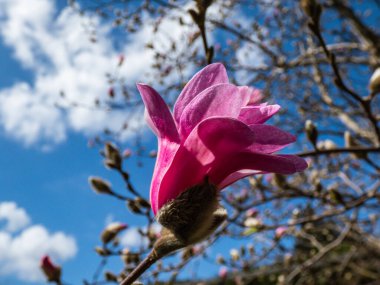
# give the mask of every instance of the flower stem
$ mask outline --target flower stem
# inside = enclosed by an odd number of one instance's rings
[[[151,266],[159,259],[158,255],[156,254],[154,250],[152,250],[152,251],[135,269],[119,284],[122,285],[131,285],[137,279]]]

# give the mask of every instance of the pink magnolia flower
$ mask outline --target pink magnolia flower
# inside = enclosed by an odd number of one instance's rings
[[[48,255],[46,255],[42,257],[40,263],[40,267],[44,273],[48,281],[59,281],[61,276],[61,267],[53,263]]]
[[[305,169],[307,165],[303,159],[292,155],[274,155],[273,153],[295,141],[296,137],[273,126],[263,124],[280,109],[279,105],[260,104],[261,95],[259,90],[245,86],[236,86],[229,83],[227,74],[223,64],[217,63],[207,66],[196,74],[186,85],[176,101],[172,114],[162,98],[152,87],[144,84],[136,84],[146,107],[146,120],[158,138],[158,153],[151,186],[150,199],[155,215],[163,205],[191,187],[200,184],[206,178],[220,190],[242,178],[254,174],[272,172],[282,174],[291,174]]]

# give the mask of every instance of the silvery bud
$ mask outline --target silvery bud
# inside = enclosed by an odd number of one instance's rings
[[[107,271],[104,273],[104,277],[106,281],[111,282],[118,282],[118,278],[114,273]]]
[[[89,181],[90,185],[94,191],[98,194],[113,194],[113,192],[111,188],[110,183],[106,181],[99,177],[95,177],[91,176],[90,178],[89,176]]]
[[[51,261],[50,257],[46,255],[41,260],[40,267],[46,277],[49,282],[55,282],[58,284],[62,283],[61,282],[61,267],[57,265],[56,265]]]
[[[316,144],[318,136],[318,131],[315,125],[311,120],[307,120],[305,123],[305,129],[307,137],[311,143],[315,146],[316,146]]]
[[[221,265],[225,264],[226,262],[223,256],[222,255],[218,255],[216,259],[216,262]]]
[[[105,157],[106,158],[104,162],[107,167],[112,168],[119,169],[121,168],[122,158],[119,151],[116,146],[109,142],[108,141],[105,145],[104,151]]]
[[[236,249],[231,249],[230,252],[231,259],[234,261],[238,261],[240,258],[239,251]]]
[[[261,220],[261,219],[250,217],[248,218],[244,221],[244,226],[250,228],[257,228],[262,226],[263,224]]]
[[[119,233],[128,227],[126,224],[116,222],[110,224],[105,228],[101,234],[101,239],[104,244],[106,244],[113,240]]]
[[[370,79],[369,84],[369,89],[373,95],[380,92],[380,67],[378,67],[374,72]]]

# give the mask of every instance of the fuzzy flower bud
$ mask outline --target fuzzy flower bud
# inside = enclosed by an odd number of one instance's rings
[[[279,239],[287,233],[288,229],[287,227],[281,226],[282,227],[278,227],[275,231],[275,238],[278,239]]]
[[[125,149],[122,154],[123,159],[124,158],[128,158],[132,155],[132,151],[129,149]]]
[[[123,54],[120,54],[118,60],[118,66],[121,66],[124,62],[125,58]]]
[[[324,140],[323,140],[319,142],[318,141],[317,147],[318,145],[318,149],[323,150],[329,150],[337,148],[337,146],[332,140],[328,139]]]
[[[230,252],[231,259],[234,261],[238,261],[240,259],[240,255],[238,250],[236,249],[231,249]]]
[[[248,209],[245,214],[247,218],[250,217],[256,217],[258,215],[259,211],[255,208],[250,208],[252,209]]]
[[[228,272],[227,268],[223,266],[223,267],[220,268],[218,275],[221,279],[226,279],[228,275]]]
[[[107,271],[104,273],[104,277],[106,281],[111,282],[118,282],[118,278],[114,273]]]
[[[222,255],[218,255],[216,258],[216,262],[219,264],[221,264],[221,265],[226,263],[226,262],[223,256]]]
[[[112,168],[119,169],[121,168],[122,158],[119,151],[115,145],[109,142],[108,141],[105,145],[104,151],[105,157],[106,158],[104,162],[107,167]]]
[[[110,183],[106,181],[101,178],[97,177],[89,177],[89,183],[93,190],[98,194],[112,194],[113,192],[111,188]]]
[[[101,256],[106,256],[110,254],[109,250],[105,249],[107,248],[99,247],[95,247],[95,252]]]
[[[101,234],[101,239],[104,244],[106,244],[113,240],[119,233],[128,227],[126,224],[116,222],[110,224],[105,228]]]
[[[307,120],[305,123],[305,129],[307,137],[309,140],[313,145],[314,146],[316,146],[316,144],[318,136],[318,131],[315,125],[311,120]]]
[[[49,282],[53,282],[60,283],[61,273],[61,267],[57,265],[56,265],[51,261],[50,257],[46,255],[41,260],[40,267]]]
[[[369,89],[373,95],[380,92],[380,67],[378,67],[374,72],[370,79],[369,84]]]
[[[249,217],[251,218],[247,218],[244,222],[244,226],[250,228],[256,228],[262,226],[262,221],[260,219],[256,218]]]
[[[115,92],[113,87],[110,87],[108,90],[108,95],[110,98],[114,98],[115,96]]]

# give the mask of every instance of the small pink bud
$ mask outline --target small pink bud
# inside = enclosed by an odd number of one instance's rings
[[[120,54],[119,57],[118,66],[121,66],[124,62],[125,58],[123,54]]]
[[[256,217],[258,214],[259,213],[257,209],[255,208],[250,208],[252,209],[248,209],[246,212],[246,217]]]
[[[221,279],[225,279],[228,275],[228,272],[227,268],[223,266],[224,267],[221,267],[218,274]]]
[[[48,281],[53,282],[60,282],[61,274],[61,267],[58,266],[53,263],[48,255],[43,256],[40,263],[40,267],[45,275]]]
[[[114,88],[112,87],[110,87],[108,91],[108,96],[112,98],[114,98],[115,94]]]
[[[132,151],[129,149],[125,149],[122,154],[123,158],[128,158],[132,155]]]
[[[278,239],[285,235],[288,230],[288,228],[284,226],[282,226],[278,227],[275,231],[275,238]]]
[[[106,244],[113,240],[119,233],[128,227],[128,225],[126,224],[116,222],[110,224],[105,228],[101,234],[101,239],[104,244]]]
[[[273,179],[273,174],[266,174],[265,176],[264,174],[264,179],[267,183],[271,183]]]
[[[231,249],[230,252],[231,259],[234,261],[238,261],[240,259],[240,255],[238,250],[236,249]]]

